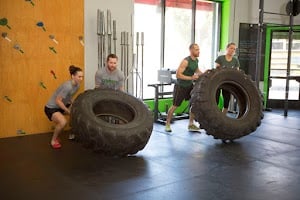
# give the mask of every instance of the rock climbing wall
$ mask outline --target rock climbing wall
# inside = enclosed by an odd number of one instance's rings
[[[0,13],[0,31],[1,35],[0,42],[0,116],[0,138],[17,136],[29,134],[44,133],[52,131],[53,125],[46,117],[44,113],[44,106],[47,101],[56,88],[63,82],[70,79],[68,68],[71,64],[78,66],[84,69],[84,65],[83,4],[83,0],[10,0],[1,0]],[[82,82],[80,93],[84,87]]]

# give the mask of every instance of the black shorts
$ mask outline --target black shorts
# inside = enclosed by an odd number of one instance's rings
[[[193,85],[192,85],[188,87],[182,87],[176,84],[174,85],[173,100],[173,105],[178,107],[179,106],[180,106],[184,99],[185,100],[189,100],[191,97],[191,95],[190,94],[193,88]]]
[[[58,112],[62,113],[63,115],[64,112],[65,111],[60,108],[48,108],[46,105],[44,108],[44,111],[50,121],[52,121],[52,117],[53,113]]]
[[[59,112],[63,114],[66,112],[62,109],[60,108],[48,108],[46,105],[44,108],[44,111],[49,120],[52,121],[52,116],[55,112]],[[67,108],[71,107],[70,106],[70,104],[66,105]]]

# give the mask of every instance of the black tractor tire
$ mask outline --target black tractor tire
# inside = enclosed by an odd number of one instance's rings
[[[255,131],[260,124],[263,117],[263,99],[261,93],[249,76],[245,74],[242,70],[238,70],[233,68],[223,68],[221,69],[214,69],[206,71],[196,82],[191,93],[191,112],[195,115],[195,119],[201,124],[201,127],[205,129],[207,134],[212,136],[216,139],[220,139],[224,141],[232,141],[247,135]],[[235,118],[229,117],[222,113],[216,102],[216,94],[218,88],[228,91],[235,97],[239,110]]]
[[[112,156],[124,156],[136,153],[144,148],[150,138],[153,128],[153,117],[151,112],[143,102],[133,96],[121,91],[106,89],[95,89],[93,90],[88,90],[78,95],[72,105],[70,120],[71,130],[75,135],[76,139],[84,144],[85,147],[93,149],[94,151],[103,153]]]

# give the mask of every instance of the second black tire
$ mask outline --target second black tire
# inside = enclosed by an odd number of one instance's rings
[[[203,74],[195,84],[191,94],[191,110],[197,120],[206,131],[207,135],[211,135],[216,139],[222,139],[223,141],[236,139],[249,134],[254,131],[261,124],[261,120],[263,117],[263,102],[261,93],[249,76],[248,76],[242,71],[231,68],[224,68],[218,69],[209,70]],[[236,118],[232,118],[225,115],[220,111],[216,101],[216,94],[218,88],[229,91],[235,98],[239,109],[239,111]]]

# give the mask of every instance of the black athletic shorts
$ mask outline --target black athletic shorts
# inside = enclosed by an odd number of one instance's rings
[[[52,121],[52,117],[53,113],[58,112],[62,113],[63,115],[65,112],[63,109],[59,108],[48,108],[46,105],[44,108],[44,111],[50,121]],[[71,107],[70,106],[70,104],[66,105],[67,108]]]
[[[174,85],[173,100],[173,105],[178,107],[179,106],[180,106],[184,99],[185,100],[189,100],[191,97],[191,95],[190,94],[193,88],[193,85],[192,85],[188,87],[182,87],[176,84]]]

